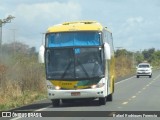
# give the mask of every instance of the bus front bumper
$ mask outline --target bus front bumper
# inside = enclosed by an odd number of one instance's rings
[[[106,95],[106,91],[103,86],[102,88],[89,89],[85,89],[71,90],[54,90],[48,89],[48,98],[52,100],[55,99],[70,99],[85,98],[96,98],[105,97]]]

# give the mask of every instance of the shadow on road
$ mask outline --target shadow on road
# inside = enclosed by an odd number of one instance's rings
[[[28,105],[17,108],[11,110],[9,111],[13,111],[26,110],[33,111],[39,109],[47,107],[51,105],[51,102],[48,100],[45,100],[41,101]]]
[[[82,107],[91,106],[95,107],[96,106],[100,106],[98,100],[85,101],[84,99],[84,101],[82,100],[80,101],[73,101],[66,103],[62,103],[62,101],[59,107],[65,108],[66,107]],[[53,106],[52,105],[52,107],[53,107]]]

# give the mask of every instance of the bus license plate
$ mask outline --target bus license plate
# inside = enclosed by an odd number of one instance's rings
[[[73,92],[72,91],[71,96],[80,96],[80,92]]]

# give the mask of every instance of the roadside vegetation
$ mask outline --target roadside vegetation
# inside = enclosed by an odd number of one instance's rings
[[[124,49],[120,50],[115,51],[115,61],[116,59],[115,64],[115,72],[116,78],[123,77],[127,75],[133,74],[135,70],[134,65],[135,67],[135,63],[133,53],[128,51]]]
[[[116,66],[115,64],[116,72],[116,77],[123,77],[129,75],[131,75],[135,73],[136,67],[139,63],[143,62],[147,62],[151,64],[152,65],[154,69],[156,69],[160,68],[160,50],[155,50],[155,48],[149,48],[151,49],[146,49],[142,51],[138,51],[134,52],[128,51],[125,49],[116,50],[115,52],[116,64],[115,62]]]
[[[45,78],[44,69],[44,65],[37,62],[37,54],[34,47],[30,48],[26,45],[21,43],[12,43],[10,44],[4,44],[2,50],[0,60],[0,110],[8,110],[17,107],[34,102],[35,101],[40,99],[44,99],[46,97]]]
[[[38,54],[36,51],[35,47],[29,47],[29,46],[22,43],[16,42],[15,43],[5,44],[2,45],[2,50],[0,53],[0,110],[8,110],[28,104],[32,103],[38,100],[46,98],[47,96],[45,80],[45,71],[44,64],[42,64],[38,63]],[[149,61],[147,62],[151,63],[154,68],[159,67],[160,67],[160,50],[156,50],[153,48],[143,51],[131,52],[124,49],[123,49],[115,51],[115,55],[116,63],[115,67],[116,69],[116,77],[123,77],[127,75],[130,75],[135,73],[135,69],[137,64],[144,61]]]

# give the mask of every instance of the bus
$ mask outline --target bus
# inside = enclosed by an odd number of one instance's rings
[[[113,97],[115,80],[115,65],[114,52],[112,32],[106,27],[104,27],[99,23],[95,21],[77,21],[75,22],[67,22],[49,27],[45,35],[44,58],[47,86],[48,93],[48,97],[52,102],[52,106],[59,106],[64,103],[71,102],[77,100],[81,100],[85,99],[90,100],[96,100],[101,105],[105,105],[107,101],[112,101]]]

